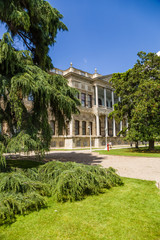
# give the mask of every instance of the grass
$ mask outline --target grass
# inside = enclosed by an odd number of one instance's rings
[[[154,182],[124,178],[125,185],[122,187],[117,187],[105,192],[105,193],[98,196],[91,196],[82,201],[72,203],[68,202],[64,204],[56,203],[50,198],[48,203],[49,207],[25,216],[18,216],[16,222],[11,225],[1,226],[0,229],[0,239],[3,240],[56,240],[109,240],[107,239],[116,240],[160,240],[160,193],[156,187]]]
[[[109,155],[114,155],[125,156],[129,156],[146,157],[160,157],[160,147],[156,146],[154,151],[149,151],[147,147],[141,147],[137,149],[135,148],[131,148],[115,149],[111,149],[110,151],[104,150],[95,151],[100,153],[98,154]]]

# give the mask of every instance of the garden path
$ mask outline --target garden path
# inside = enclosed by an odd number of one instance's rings
[[[152,180],[156,181],[160,188],[160,158],[140,157],[115,156],[111,155],[99,155],[99,153],[95,152],[90,153],[92,152],[85,150],[82,151],[78,150],[80,151],[58,152],[54,151],[47,154],[45,159],[46,161],[51,160],[70,161],[74,161],[79,163],[90,164],[99,164],[106,168],[111,167],[117,169],[117,172],[120,176],[134,178],[146,180]]]

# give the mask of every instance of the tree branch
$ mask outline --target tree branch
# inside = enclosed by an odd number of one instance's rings
[[[28,49],[32,52],[32,49],[28,44],[25,38],[25,36],[23,36],[23,34],[19,32],[17,32],[18,34],[23,40]]]

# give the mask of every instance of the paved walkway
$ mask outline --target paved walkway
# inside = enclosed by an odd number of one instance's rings
[[[51,160],[70,161],[74,161],[78,163],[82,163],[92,165],[99,164],[106,168],[110,167],[110,166],[116,169],[117,169],[117,173],[121,176],[140,179],[148,180],[152,180],[156,181],[160,188],[160,158],[137,157],[116,156],[106,155],[99,155],[99,154],[95,152],[91,153],[90,151],[84,151],[73,151],[67,152],[69,151],[61,152],[51,152],[46,155],[46,161]]]

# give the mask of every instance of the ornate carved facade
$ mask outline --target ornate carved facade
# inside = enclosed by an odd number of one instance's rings
[[[103,76],[97,73],[96,68],[94,75],[75,68],[71,65],[67,70],[61,70],[56,68],[52,69],[51,74],[59,74],[64,76],[68,80],[68,84],[72,87],[76,88],[79,92],[78,97],[81,102],[80,113],[79,115],[73,115],[70,124],[69,122],[67,130],[64,130],[61,135],[58,135],[58,128],[53,116],[51,116],[50,121],[51,126],[53,130],[52,142],[51,147],[55,147],[58,148],[62,147],[66,148],[89,147],[90,145],[90,134],[91,132],[92,146],[95,147],[100,147],[105,146],[106,142],[106,138],[114,144],[120,144],[124,143],[123,138],[121,137],[117,137],[118,132],[122,129],[123,124],[127,124],[124,122],[116,123],[114,118],[113,120],[107,118],[109,113],[113,111],[113,105],[120,100],[114,93],[114,89],[112,89],[112,85],[109,81],[113,75],[107,75]]]

